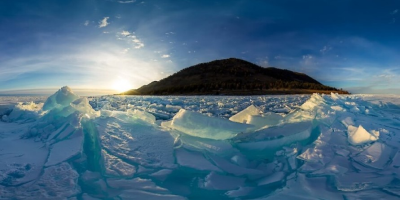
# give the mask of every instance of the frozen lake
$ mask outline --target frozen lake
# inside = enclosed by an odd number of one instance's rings
[[[207,199],[400,199],[400,155],[398,147],[400,140],[400,95],[336,95],[238,96],[197,96],[193,97],[159,96],[115,96],[81,97],[74,94],[67,86],[49,97],[35,96],[0,96],[0,199]]]

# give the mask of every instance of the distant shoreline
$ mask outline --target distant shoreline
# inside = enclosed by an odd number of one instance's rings
[[[152,94],[126,94],[122,93],[118,94],[114,94],[114,95],[118,95],[141,96],[205,96],[209,95],[216,96],[249,96],[272,95],[282,95],[311,94],[315,93],[324,94],[336,93],[341,94],[351,94],[350,92],[344,91],[338,90],[340,91],[332,90],[318,90],[298,89],[276,89],[272,90],[254,90],[250,91],[246,90],[220,90],[218,91],[216,90],[211,93],[210,92],[206,93],[197,92],[187,93],[166,93],[158,94],[160,93]]]

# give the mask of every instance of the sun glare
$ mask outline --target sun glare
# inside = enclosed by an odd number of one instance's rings
[[[120,77],[118,77],[118,79],[114,81],[112,89],[116,90],[118,92],[124,92],[129,90],[132,89],[132,84],[127,80]]]

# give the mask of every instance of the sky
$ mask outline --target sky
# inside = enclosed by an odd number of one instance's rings
[[[172,74],[184,68],[203,62],[234,57],[246,60],[264,67],[276,67],[305,73],[326,85],[346,89],[353,93],[385,93],[400,94],[400,1],[396,0],[252,0],[226,0],[220,1],[198,0],[26,0],[0,0],[0,94],[12,91],[41,91],[45,89],[55,89],[67,85],[74,89],[83,90],[101,90],[106,93],[136,88]]]

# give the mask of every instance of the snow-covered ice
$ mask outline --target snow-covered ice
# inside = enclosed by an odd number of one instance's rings
[[[318,95],[256,96],[197,96],[189,97],[167,96],[113,96],[79,97],[69,87],[64,87],[49,97],[0,97],[0,199],[197,199],[395,199],[400,198],[400,154],[398,146],[400,142],[400,96],[390,95]]]

